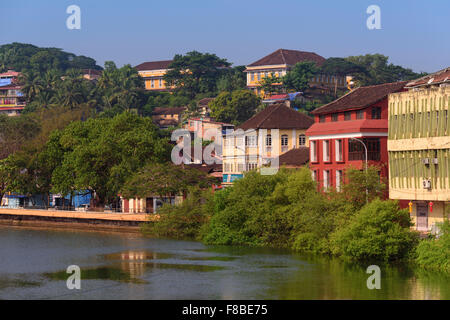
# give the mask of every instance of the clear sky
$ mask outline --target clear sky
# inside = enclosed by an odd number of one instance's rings
[[[0,0],[0,44],[20,42],[49,47],[57,47],[67,51],[92,57],[101,65],[107,60],[114,60],[118,66],[128,63],[135,65],[147,61],[172,59],[176,53],[183,54],[192,50],[214,53],[238,66],[248,64],[280,48],[312,51],[325,57],[341,57],[371,53],[380,53],[390,57],[390,62],[421,71],[432,72],[450,66],[450,0],[241,0],[130,0],[126,1],[106,0]],[[81,8],[81,30],[69,30],[66,26],[67,15],[66,8],[73,3]],[[379,5],[381,12],[381,30],[369,30],[366,25],[368,5]]]

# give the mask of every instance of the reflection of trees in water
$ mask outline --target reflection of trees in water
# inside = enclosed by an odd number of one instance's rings
[[[346,262],[338,259],[314,258],[308,258],[309,265],[302,265],[298,270],[288,274],[288,281],[279,281],[279,285],[271,286],[269,295],[281,299],[406,299],[450,299],[449,278],[443,275],[426,276],[415,274],[410,268],[403,266],[390,266],[379,264],[381,271],[381,290],[375,289],[371,290],[367,288],[367,279],[372,275],[365,272],[370,263],[364,265]]]

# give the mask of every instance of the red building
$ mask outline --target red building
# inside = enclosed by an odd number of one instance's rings
[[[313,111],[315,122],[306,132],[310,145],[310,167],[314,178],[324,190],[330,187],[335,187],[339,192],[345,170],[350,167],[362,170],[365,168],[366,156],[365,148],[367,148],[368,165],[376,165],[380,167],[380,176],[388,177],[388,153],[387,148],[388,126],[388,94],[403,91],[406,81],[379,85],[360,87],[332,102],[318,108]]]

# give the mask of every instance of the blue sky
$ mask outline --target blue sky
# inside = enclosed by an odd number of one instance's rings
[[[182,54],[192,50],[214,53],[238,66],[248,64],[279,48],[313,51],[325,57],[341,57],[371,53],[381,53],[390,57],[390,62],[421,71],[432,72],[450,66],[450,35],[448,25],[450,18],[450,1],[446,0],[384,0],[239,0],[134,0],[122,1],[100,0],[18,0],[10,1],[0,0],[0,44],[15,42],[31,43],[40,46],[59,47],[66,51],[93,57],[101,65],[107,60],[113,60],[120,66],[127,63],[134,65],[146,61],[171,59],[177,53]],[[73,3],[81,8],[81,30],[70,30],[66,28],[66,8]],[[381,8],[381,30],[370,30],[366,27],[367,7],[374,4]]]

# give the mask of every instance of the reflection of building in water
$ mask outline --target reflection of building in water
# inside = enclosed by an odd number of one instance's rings
[[[440,287],[441,286],[429,283],[428,282],[432,280],[426,278],[422,278],[412,277],[410,281],[410,295],[407,299],[418,300],[441,300],[442,298]]]
[[[152,252],[144,251],[128,251],[120,253],[121,269],[129,273],[132,278],[138,277],[143,275],[145,271],[146,265],[146,259],[157,259],[157,254]]]

